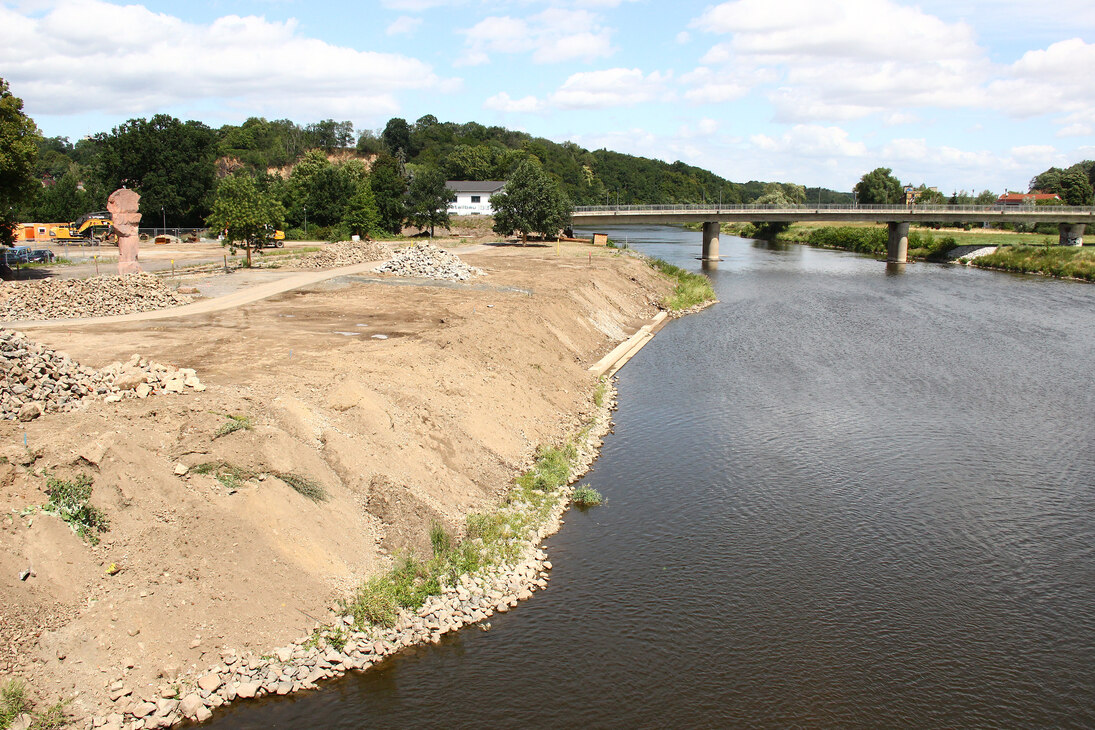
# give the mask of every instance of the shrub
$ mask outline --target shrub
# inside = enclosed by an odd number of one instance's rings
[[[603,496],[595,489],[587,485],[576,488],[572,496],[572,502],[580,508],[586,508],[603,504]]]
[[[703,275],[690,272],[655,257],[651,257],[647,261],[652,267],[676,280],[677,284],[673,294],[666,298],[662,303],[665,308],[674,311],[684,310],[705,302],[712,301],[716,298],[715,293],[709,279]]]
[[[48,479],[46,489],[49,500],[42,510],[48,513],[55,514],[71,526],[80,537],[93,545],[99,543],[99,534],[109,530],[109,521],[104,512],[89,503],[92,490],[92,478],[83,473],[71,481],[60,480],[52,477]]]
[[[221,426],[214,435],[214,438],[222,437],[240,430],[253,430],[253,424],[249,416],[238,414],[225,414],[228,421]]]
[[[274,476],[284,482],[300,494],[314,502],[322,502],[328,500],[328,495],[324,488],[316,482],[306,477],[293,473],[287,473],[275,472]]]

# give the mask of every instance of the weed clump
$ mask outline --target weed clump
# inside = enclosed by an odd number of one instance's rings
[[[568,483],[572,465],[577,456],[577,449],[573,443],[568,443],[561,447],[542,447],[538,450],[533,468],[515,480],[519,486],[546,492],[553,490]]]
[[[7,730],[18,717],[23,714],[30,714],[33,719],[31,730],[52,730],[64,727],[66,723],[63,703],[58,703],[41,712],[34,712],[32,704],[26,695],[25,687],[20,680],[15,679],[0,688],[0,730]]]
[[[221,425],[214,435],[214,439],[225,436],[240,430],[253,430],[253,422],[249,416],[241,414],[225,414],[227,422]]]
[[[88,503],[93,489],[91,476],[83,474],[70,481],[50,477],[45,488],[50,499],[43,508],[44,512],[56,515],[69,525],[83,539],[93,545],[98,545],[100,533],[109,531],[109,520],[104,511]]]
[[[329,498],[325,489],[318,483],[306,477],[293,473],[273,473],[277,478],[284,482],[300,494],[305,497],[317,503],[325,501]]]
[[[572,503],[580,508],[586,508],[603,504],[604,500],[600,492],[593,488],[587,485],[583,485],[574,490],[572,497]]]

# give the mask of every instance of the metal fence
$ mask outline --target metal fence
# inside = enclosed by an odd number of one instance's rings
[[[1064,214],[1095,214],[1095,206],[1085,206],[971,205],[895,205],[801,204],[789,206],[745,204],[710,204],[633,205],[577,206],[573,209],[574,213],[640,212],[663,213],[726,213],[760,211],[793,213],[797,212],[812,213],[828,211],[870,213],[875,212],[898,213],[921,212],[995,214],[1012,212],[1025,214],[1044,213],[1048,216]]]

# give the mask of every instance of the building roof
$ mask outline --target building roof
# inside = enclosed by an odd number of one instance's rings
[[[1025,201],[1054,200],[1060,200],[1059,195],[1051,193],[1009,193],[1001,195],[998,199],[998,202],[1010,202],[1021,203]]]
[[[491,194],[497,192],[505,186],[505,181],[446,181],[446,187],[451,190],[457,193],[480,193]]]

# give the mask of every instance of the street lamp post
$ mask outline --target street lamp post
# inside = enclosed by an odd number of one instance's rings
[[[161,206],[162,222],[162,223],[165,235],[166,233],[166,217],[165,210],[164,206]]]
[[[305,233],[307,239],[308,228],[307,215],[307,208],[305,205],[303,209],[304,213]]]

